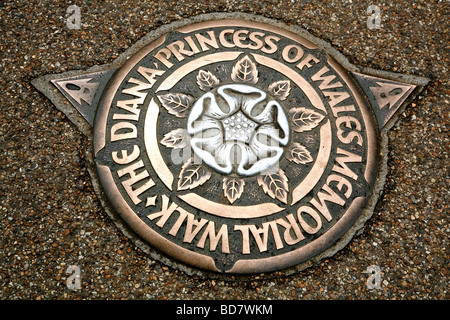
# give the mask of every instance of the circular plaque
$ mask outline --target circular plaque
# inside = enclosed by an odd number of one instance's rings
[[[378,142],[378,126],[370,107],[350,75],[334,58],[316,44],[289,30],[263,22],[225,19],[198,22],[181,26],[169,31],[142,48],[117,70],[104,92],[95,117],[94,128],[94,147],[95,161],[101,184],[111,204],[128,226],[153,249],[174,260],[198,269],[219,273],[250,274],[280,270],[295,266],[331,250],[359,219],[372,194],[377,172]]]

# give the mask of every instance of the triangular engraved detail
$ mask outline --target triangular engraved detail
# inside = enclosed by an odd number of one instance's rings
[[[97,106],[96,105],[103,90],[107,82],[113,74],[115,70],[108,70],[99,72],[89,73],[81,75],[50,80],[51,82],[61,93],[78,111],[92,127]]]
[[[411,94],[417,86],[415,85],[367,75],[358,73],[353,73],[356,79],[365,93],[372,106],[374,112],[376,116],[378,124],[380,130],[384,127]]]
[[[64,91],[67,94],[71,97],[81,106],[83,100],[90,105],[91,105],[97,89],[100,83],[96,82],[89,82],[94,78],[83,78],[85,79],[61,80],[55,80],[54,83],[58,84]]]
[[[397,104],[397,103],[412,86],[407,86],[396,83],[395,84],[383,82],[376,82],[377,86],[375,87],[370,87],[370,89],[374,95],[375,98],[378,103],[378,108],[382,109],[387,106],[389,110],[392,107]]]

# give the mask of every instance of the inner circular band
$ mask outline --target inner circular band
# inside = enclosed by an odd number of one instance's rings
[[[281,211],[284,209],[273,203],[265,203],[249,206],[239,206],[227,205],[213,202],[195,193],[187,193],[187,194],[177,196],[190,205],[204,212],[218,216],[228,218],[237,218],[233,213],[238,209],[240,218],[257,218],[267,216]],[[331,154],[332,135],[330,122],[329,121],[320,128],[320,140],[319,153],[315,162],[312,168],[305,178],[292,190],[292,198],[291,205],[295,204],[303,198],[317,183],[322,177]],[[275,70],[292,80],[295,84],[301,88],[314,107],[326,113],[325,107],[320,97],[314,88],[301,75],[282,63],[267,57],[256,54],[252,54],[256,62]],[[159,169],[155,171],[161,180],[165,182],[167,187],[172,190],[171,184],[173,180],[173,176],[167,165],[163,160],[158,146],[157,139],[150,139],[149,135],[156,135],[156,129],[158,125],[157,117],[147,117],[153,121],[145,121],[145,126],[144,131],[149,133],[144,136],[147,143],[147,153],[153,166]],[[234,60],[239,56],[239,52],[229,56],[221,52],[220,55],[216,54],[211,54],[203,56],[183,66],[183,73],[187,74],[209,64],[216,63],[221,61],[220,57],[225,61]],[[156,91],[168,90],[177,83],[171,80],[172,76],[176,79],[180,78],[180,67],[172,75],[168,77]],[[254,209],[258,206],[258,210]]]

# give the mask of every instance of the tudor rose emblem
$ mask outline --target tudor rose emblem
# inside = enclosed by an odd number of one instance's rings
[[[426,79],[412,78],[406,83],[397,75],[379,72],[377,76],[352,66],[337,54],[328,52],[320,41],[299,29],[288,29],[270,20],[247,15],[219,15],[213,20],[206,17],[171,25],[146,37],[142,48],[133,48],[112,64],[84,72],[45,76],[34,81],[34,85],[48,96],[92,140],[91,174],[100,197],[105,196],[105,209],[137,233],[140,247],[149,248],[193,269],[229,274],[249,274],[295,268],[299,269],[310,260],[330,255],[343,247],[370,216],[380,191],[381,168],[386,160],[380,149],[392,119],[396,112],[426,85]]]

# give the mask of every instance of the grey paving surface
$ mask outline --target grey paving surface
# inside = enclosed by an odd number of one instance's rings
[[[63,1],[3,1],[0,5],[0,107],[0,299],[162,299],[362,299],[441,300],[449,298],[449,217],[449,139],[448,135],[449,117],[449,1],[213,1],[131,1],[76,2],[81,9],[82,29],[70,30],[66,25],[68,3]],[[314,35],[329,42],[355,65],[376,69],[428,77],[431,81],[421,95],[402,113],[396,126],[389,132],[390,144],[387,179],[384,191],[372,218],[361,233],[336,255],[296,275],[277,278],[255,277],[249,281],[207,280],[189,276],[151,259],[120,232],[102,208],[93,189],[84,161],[87,140],[50,101],[31,86],[30,81],[42,75],[80,69],[85,70],[94,65],[109,63],[147,33],[167,23],[209,12],[233,12],[237,11],[256,14],[302,27]],[[81,273],[81,289],[71,291],[66,285],[68,265],[78,265]],[[368,290],[366,269],[372,265],[380,266],[382,286],[375,290]],[[381,29],[367,29],[367,6],[377,4],[381,11]]]

